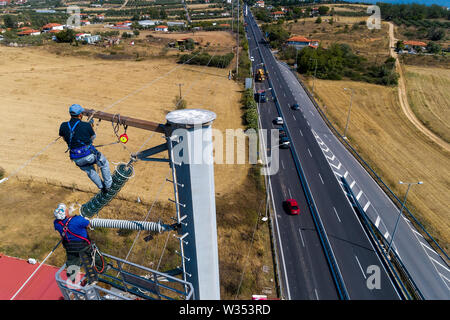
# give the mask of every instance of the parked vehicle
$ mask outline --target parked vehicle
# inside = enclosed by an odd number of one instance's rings
[[[298,104],[296,103],[294,104],[290,107],[294,110],[300,110],[300,108]]]

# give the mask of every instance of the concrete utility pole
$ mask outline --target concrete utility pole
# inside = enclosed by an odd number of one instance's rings
[[[193,284],[196,299],[203,300],[220,300],[219,268],[215,198],[212,131],[211,126],[216,117],[214,112],[198,109],[184,109],[170,112],[166,117],[168,130],[170,162],[172,168],[176,198],[177,214],[180,223],[179,238],[183,243],[184,252],[181,253],[185,269],[186,281]]]

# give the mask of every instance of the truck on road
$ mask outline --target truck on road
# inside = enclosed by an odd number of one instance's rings
[[[262,68],[258,68],[260,69],[257,69],[256,76],[256,81],[264,81],[265,79],[265,74],[263,69]]]

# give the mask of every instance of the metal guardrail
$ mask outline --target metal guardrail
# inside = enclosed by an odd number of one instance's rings
[[[398,204],[402,205],[402,202],[397,196],[386,184],[381,178],[362,157],[339,132],[337,129],[328,118],[320,107],[315,100],[313,96],[309,91],[309,90],[298,77],[298,76],[294,71],[293,73],[297,80],[304,90],[316,108],[331,130],[335,132],[335,134],[343,144],[349,148],[353,155],[355,155],[364,168],[368,169],[379,183],[386,189],[391,196],[391,201],[393,197],[398,203]],[[427,236],[431,240],[441,253],[445,256],[447,260],[443,259],[445,263],[449,266],[448,261],[450,258],[448,254],[444,250],[437,242],[427,231],[423,225],[422,225],[405,205],[404,209],[414,221]]]
[[[325,253],[326,258],[330,268],[332,275],[334,281],[338,291],[340,299],[347,300],[348,296],[342,277],[338,269],[336,260],[333,253],[328,239],[322,223],[316,209],[314,201],[312,200],[311,193],[299,160],[294,151],[290,148],[303,189],[310,209],[312,213],[314,223],[318,232],[320,241]],[[269,84],[272,89],[272,93],[279,115],[284,118],[276,96],[275,90],[269,77],[268,78]],[[257,46],[261,59],[264,64],[264,69],[267,75],[266,63],[265,62],[259,46]],[[286,130],[289,140],[292,141],[288,130]],[[253,29],[251,27],[253,35],[256,41],[256,36]]]
[[[390,252],[393,258],[392,260],[395,266],[392,264],[390,256],[388,257],[384,249],[387,245],[387,242],[378,229],[371,221],[364,211],[349,185],[344,177],[340,179],[343,182],[345,191],[349,194],[353,205],[358,210],[355,210],[360,218],[364,227],[372,237],[372,241],[379,254],[381,260],[389,272],[392,281],[396,287],[398,292],[402,293],[404,298],[409,300],[416,299],[425,300],[422,294],[399,257],[394,250]],[[404,282],[406,280],[408,288],[405,287]],[[401,275],[398,274],[396,270],[400,271]],[[378,240],[382,239],[383,244]],[[411,297],[410,291],[413,295]]]
[[[106,272],[98,275],[98,281],[112,288],[113,289],[107,289],[94,283],[83,286],[81,284],[85,278],[84,276],[79,279],[75,282],[63,279],[61,275],[66,266],[65,264],[58,270],[55,276],[58,286],[66,300],[130,300],[134,299],[153,300],[180,300],[178,299],[190,300],[194,299],[194,290],[192,284],[183,280],[161,272],[106,254],[102,253],[106,264],[110,267]],[[126,271],[125,267],[135,270],[135,272]]]

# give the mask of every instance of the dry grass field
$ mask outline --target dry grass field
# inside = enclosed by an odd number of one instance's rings
[[[429,129],[439,136],[445,141],[450,143],[450,112],[449,108],[450,102],[450,73],[448,69],[440,68],[421,67],[413,66],[404,66],[405,76],[408,98],[409,103],[413,111],[422,123]]]
[[[431,234],[448,250],[450,242],[450,199],[448,192],[450,185],[450,155],[443,151],[418,130],[404,115],[399,105],[397,89],[369,84],[360,82],[316,80],[315,89],[321,105],[326,105],[326,114],[342,133],[346,122],[350,96],[344,87],[354,88],[353,106],[347,135],[351,143],[363,156],[397,195],[404,195],[406,190],[398,184],[398,180],[407,181],[423,181],[424,184],[412,190],[408,196],[408,205]],[[312,86],[311,80],[308,86]]]
[[[139,61],[97,59],[91,54],[71,54],[72,48],[68,47],[57,50],[53,47],[42,47],[16,48],[0,47],[0,80],[3,85],[0,95],[0,133],[4,138],[0,143],[0,165],[8,176],[27,162],[17,176],[0,185],[0,203],[2,207],[0,218],[0,250],[7,254],[24,258],[34,257],[42,260],[58,240],[52,225],[52,211],[58,203],[86,202],[96,190],[88,177],[69,160],[65,143],[60,139],[32,161],[26,162],[57,138],[60,123],[69,119],[68,108],[72,103],[78,103],[87,108],[163,123],[168,112],[174,109],[174,100],[181,82],[183,98],[188,102],[188,108],[201,108],[213,111],[218,115],[213,127],[222,131],[243,128],[240,109],[241,88],[236,82],[228,80],[228,69],[177,65],[174,58],[158,58]],[[222,297],[234,299],[241,274],[245,271],[244,284],[237,298],[249,298],[252,293],[260,293],[263,287],[271,287],[274,294],[273,271],[267,225],[260,227],[253,243],[251,237],[263,194],[253,176],[248,176],[250,165],[219,165],[215,166],[215,185],[217,208],[220,264],[222,279]],[[100,212],[102,218],[144,219],[153,201],[158,201],[148,220],[155,221],[162,217],[163,222],[170,223],[175,211],[166,199],[173,198],[173,186],[164,179],[170,175],[169,165],[155,162],[137,162],[135,168],[136,176],[125,185],[118,198]],[[117,145],[106,146],[100,149],[107,157],[113,171],[115,163],[128,161],[131,153],[165,142],[161,135],[130,127],[127,131],[130,140],[125,146]],[[114,253],[123,258],[129,249],[136,233],[118,236],[116,231],[107,232],[99,230],[93,234],[101,250]],[[162,234],[149,244],[139,241],[130,260],[141,264],[148,258],[150,266],[156,268],[166,236]],[[97,134],[96,145],[116,141],[111,123],[101,122],[94,127]],[[159,270],[174,263],[176,242],[169,244]],[[60,250],[49,262],[58,266],[64,259],[64,251]],[[261,275],[262,266],[269,264],[271,272]],[[247,250],[235,250],[242,247],[253,248],[247,261]],[[75,50],[90,50],[86,46]],[[137,203],[137,196],[144,202]]]
[[[384,62],[389,57],[389,41],[386,35],[388,31],[388,27],[385,23],[380,30],[374,29],[373,31],[368,29],[365,24],[359,25],[360,22],[365,22],[366,18],[356,17],[345,17],[333,16],[334,22],[335,23],[331,24],[325,20],[330,21],[331,17],[322,17],[323,22],[319,24],[315,23],[315,18],[301,19],[297,22],[289,22],[285,24],[285,28],[290,32],[292,36],[303,36],[312,39],[320,40],[320,44],[325,48],[329,47],[332,43],[346,43],[352,48],[353,52],[366,58],[370,61],[378,63]]]

